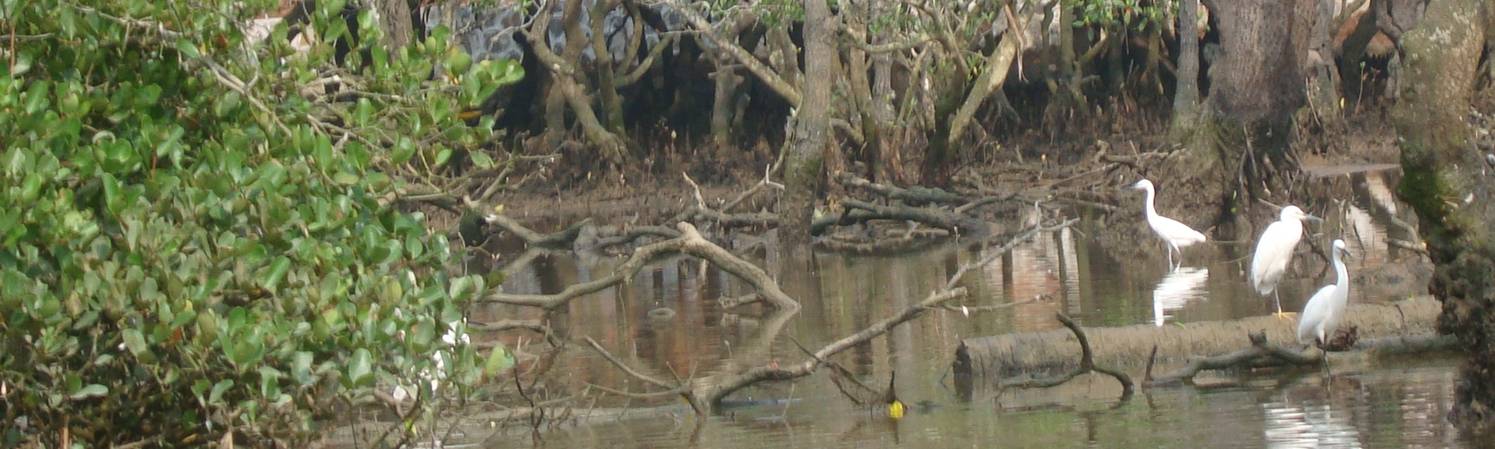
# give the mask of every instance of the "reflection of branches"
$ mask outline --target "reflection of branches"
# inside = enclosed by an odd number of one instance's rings
[[[1104,374],[1114,378],[1121,384],[1123,391],[1120,400],[1124,401],[1130,398],[1133,392],[1133,383],[1129,376],[1116,369],[1096,366],[1093,361],[1093,353],[1087,336],[1081,327],[1066,315],[1059,313],[1055,317],[1074,333],[1081,347],[1082,354],[1079,366],[1067,373],[1053,377],[1036,379],[1027,379],[1000,383],[1000,388],[1004,390],[1010,388],[1046,388],[1061,385],[1083,374],[1094,372]]]
[[[680,391],[698,413],[709,413],[726,395],[760,382],[793,380],[813,373],[835,355],[886,333],[892,328],[921,316],[929,310],[941,307],[944,303],[967,295],[967,289],[958,286],[965,274],[993,261],[1003,253],[1041,231],[1056,229],[1073,224],[1073,219],[1053,226],[1036,226],[1018,234],[975,263],[963,266],[952,275],[941,289],[932,292],[921,301],[853,333],[813,351],[801,348],[808,354],[808,359],[796,364],[786,365],[771,363],[737,371],[728,368],[721,374],[691,381],[672,384],[659,379],[637,374],[636,370],[625,367],[613,357],[608,360],[623,368],[625,372],[643,381],[671,391]],[[790,319],[798,310],[781,310],[776,312],[745,347],[749,349],[733,359],[744,360],[756,360],[756,353],[770,347]],[[1118,376],[1129,389],[1130,381],[1122,374],[1112,370],[1094,367],[1087,348],[1084,360],[1086,369]]]
[[[717,267],[742,279],[755,287],[760,295],[771,304],[780,309],[798,310],[799,304],[780,289],[770,276],[760,268],[707,240],[689,223],[681,222],[676,225],[680,237],[639,247],[634,253],[609,275],[592,281],[570,285],[561,292],[554,294],[513,294],[494,292],[484,296],[483,301],[554,309],[563,306],[576,297],[605,289],[629,280],[648,262],[663,255],[675,253],[684,253],[709,261]],[[491,216],[488,221],[498,223]]]

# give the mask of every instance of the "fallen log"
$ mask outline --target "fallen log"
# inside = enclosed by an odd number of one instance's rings
[[[1194,358],[1213,356],[1251,349],[1253,345],[1247,335],[1260,332],[1271,342],[1298,348],[1295,335],[1296,320],[1261,316],[1235,320],[1202,322],[1160,327],[1148,325],[1088,329],[1095,363],[1131,370],[1138,375],[1149,361],[1149,356],[1156,347],[1156,362],[1178,367]],[[1067,329],[1056,329],[1051,331],[970,338],[963,340],[956,351],[953,369],[958,378],[968,379],[971,385],[1000,385],[1004,378],[1061,373],[1074,369],[1078,365],[1074,355],[1082,349]],[[1351,304],[1340,329],[1356,328],[1360,340],[1353,349],[1359,352],[1369,349],[1375,352],[1405,352],[1405,348],[1435,348],[1444,340],[1433,335],[1441,304],[1430,298],[1417,298],[1389,304]]]
[[[955,206],[971,202],[966,197],[937,188],[916,186],[906,188],[872,182],[843,171],[836,179],[844,186],[864,190],[891,199],[900,201],[912,206],[921,206],[931,204],[937,204]]]

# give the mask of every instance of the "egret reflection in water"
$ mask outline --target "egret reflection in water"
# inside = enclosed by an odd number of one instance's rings
[[[1155,326],[1162,326],[1170,311],[1182,309],[1188,302],[1198,299],[1204,299],[1207,295],[1206,283],[1208,279],[1208,269],[1201,267],[1184,267],[1167,273],[1153,290],[1152,296],[1153,302],[1154,322]]]
[[[1333,447],[1338,448],[1356,448],[1361,447],[1359,431],[1350,420],[1350,414],[1346,411],[1336,411],[1332,405],[1325,403],[1309,405],[1295,405],[1284,402],[1271,402],[1262,405],[1265,414],[1264,433],[1267,447],[1276,449]]]

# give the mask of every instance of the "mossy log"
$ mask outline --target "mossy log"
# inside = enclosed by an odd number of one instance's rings
[[[1219,355],[1251,348],[1250,333],[1263,332],[1268,342],[1289,347],[1298,347],[1295,336],[1296,320],[1263,316],[1235,320],[1202,322],[1163,326],[1139,325],[1122,327],[1088,328],[1095,363],[1133,372],[1140,376],[1148,363],[1152,351],[1157,348],[1156,360],[1163,364],[1182,364],[1191,358]],[[977,385],[997,385],[1002,379],[1020,376],[1041,376],[1073,369],[1080,361],[1081,347],[1070,331],[1060,328],[1051,331],[1009,334],[965,339],[957,348],[953,365],[955,374]],[[1379,351],[1392,345],[1393,337],[1415,336],[1416,346],[1421,348],[1433,335],[1440,304],[1430,298],[1419,298],[1388,304],[1351,304],[1341,329],[1355,328],[1359,342],[1376,344],[1354,346],[1351,351]]]

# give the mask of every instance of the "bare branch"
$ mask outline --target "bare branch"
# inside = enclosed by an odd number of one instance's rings
[[[679,388],[679,386],[670,384],[659,379],[642,373],[635,370],[602,347],[599,343],[589,336],[584,339],[590,346],[607,360],[631,376],[635,378],[662,388],[669,390],[673,390]]]
[[[541,234],[529,228],[506,216],[499,214],[489,214],[484,218],[487,222],[498,226],[520,238],[530,245],[551,248],[564,248],[570,245],[582,228],[590,222],[590,218],[576,222],[561,231],[549,234]]]

